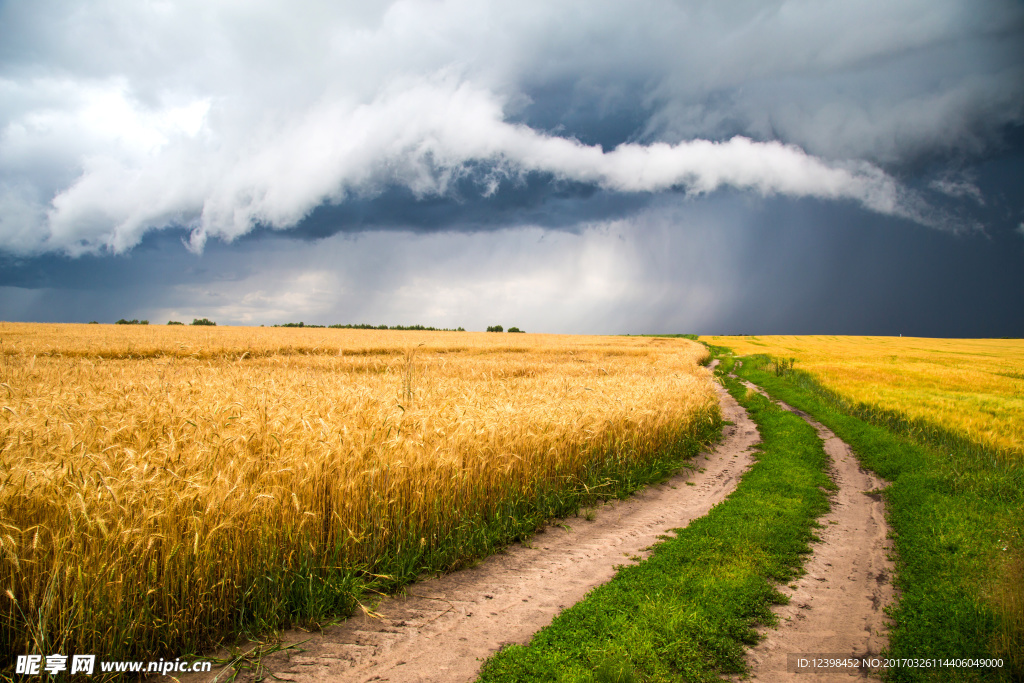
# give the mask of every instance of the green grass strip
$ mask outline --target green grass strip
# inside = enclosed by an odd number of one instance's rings
[[[776,582],[786,582],[799,572],[819,517],[829,509],[827,491],[836,488],[824,472],[827,458],[813,429],[799,418],[776,407],[759,395],[749,396],[743,387],[730,381],[728,389],[746,407],[758,425],[763,439],[756,463],[742,479],[734,493],[704,516],[657,544],[647,561],[621,568],[611,582],[593,590],[583,601],[563,612],[527,646],[508,646],[484,664],[480,681],[712,681],[722,674],[744,672],[744,648],[758,640],[753,626],[775,622],[770,606],[786,600],[775,588]]]
[[[896,584],[901,596],[889,613],[894,622],[887,654],[895,658],[1004,658],[1003,669],[896,669],[885,676],[890,681],[1001,681],[1024,680],[1024,577],[1020,576],[1024,554],[1024,484],[1019,467],[1011,467],[999,459],[978,457],[973,448],[960,452],[951,441],[940,449],[938,444],[891,431],[891,420],[883,419],[876,425],[844,413],[826,390],[819,391],[816,380],[799,371],[777,376],[770,370],[768,357],[747,357],[737,373],[767,390],[771,395],[813,415],[852,447],[862,464],[891,482],[884,495],[897,553]]]

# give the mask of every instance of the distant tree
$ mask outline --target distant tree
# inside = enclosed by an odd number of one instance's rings
[[[91,321],[87,324],[99,324],[98,321]]]
[[[510,333],[523,333],[525,332],[517,327],[514,326],[509,328],[507,332]]]
[[[136,319],[128,320],[122,318],[118,320],[115,324],[128,325],[148,325],[150,321],[146,320],[140,320]]]
[[[171,320],[173,321],[168,321],[167,325],[183,325],[183,323],[178,321],[175,321]]]
[[[210,326],[216,326],[216,323],[206,318],[202,318],[200,319],[194,319],[191,325]]]
[[[497,332],[499,333],[504,331],[502,326],[501,325],[497,325],[495,326],[488,326],[486,330],[488,332]]]
[[[420,331],[466,331],[461,326],[457,328],[438,328],[430,326],[416,325],[407,326],[399,325],[394,326],[382,325],[358,324],[331,324],[326,327],[336,329],[354,329],[377,330]],[[324,327],[322,326],[306,325],[306,327]]]

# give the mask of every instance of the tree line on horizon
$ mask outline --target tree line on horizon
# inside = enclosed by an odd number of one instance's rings
[[[356,324],[341,324],[321,325],[289,322],[288,323],[273,325],[270,327],[312,328],[345,329],[386,330],[417,331],[443,331],[462,332],[466,330],[462,327],[452,328],[439,328],[430,326],[416,325],[406,326],[402,325],[390,326],[386,325]]]
[[[431,331],[462,332],[466,331],[464,327],[450,328],[439,328],[431,326],[415,325],[407,326],[401,325],[389,326],[384,324],[374,325],[364,323],[358,324],[334,324],[328,325],[306,324],[302,321],[271,325],[271,327],[286,328],[354,329],[375,330],[422,331]],[[149,320],[127,319],[122,318],[113,323],[120,325],[149,325]],[[206,318],[197,318],[192,321],[191,325],[206,326],[216,326],[217,323]],[[486,332],[496,332],[500,333],[506,330],[500,325],[486,327]],[[513,325],[506,332],[511,333],[524,333],[525,331]],[[182,325],[186,324],[179,321],[169,320],[167,325]],[[90,324],[100,324],[96,321],[91,321]]]
[[[148,320],[131,319],[131,320],[122,318],[116,321],[114,324],[121,325],[148,325],[150,324]],[[191,325],[206,326],[216,326],[216,322],[210,320],[206,318],[201,318],[197,319],[193,319]],[[184,323],[178,321],[170,320],[166,325],[184,325]],[[90,321],[90,324],[99,324],[98,321]]]

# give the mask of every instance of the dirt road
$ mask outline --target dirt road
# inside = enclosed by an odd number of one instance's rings
[[[766,638],[748,653],[752,679],[775,682],[796,681],[820,683],[851,680],[849,671],[794,673],[789,660],[798,654],[838,657],[877,655],[887,643],[887,623],[883,610],[893,599],[891,549],[881,496],[874,492],[886,485],[884,481],[862,469],[846,443],[808,415],[781,402],[776,402],[782,407],[802,417],[816,429],[832,462],[831,475],[839,488],[832,501],[832,510],[820,520],[823,527],[817,532],[822,541],[813,545],[813,554],[805,565],[806,574],[788,587],[780,587],[781,591],[790,596],[790,604],[773,609],[780,619],[778,629],[760,629]],[[748,387],[761,391],[747,382]]]
[[[711,452],[695,458],[696,471],[686,471],[661,485],[651,487],[624,501],[615,501],[596,509],[591,522],[580,516],[554,523],[527,544],[517,544],[474,567],[409,586],[405,597],[386,598],[376,608],[379,618],[359,616],[317,635],[294,630],[284,635],[285,644],[306,640],[302,652],[288,651],[268,656],[262,663],[280,680],[303,682],[324,681],[450,682],[474,680],[483,660],[507,643],[525,643],[563,609],[581,600],[593,588],[610,580],[618,566],[644,557],[660,535],[700,517],[729,494],[751,462],[751,448],[760,440],[755,425],[735,400],[719,387],[724,419],[735,423],[725,428],[723,441]],[[213,680],[213,675],[182,677],[182,683]]]

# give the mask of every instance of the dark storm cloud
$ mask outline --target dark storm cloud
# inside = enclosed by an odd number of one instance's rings
[[[420,324],[478,329],[494,324],[517,325],[530,331],[593,333],[682,332],[752,334],[795,333],[945,336],[1024,336],[1024,269],[1024,239],[1007,216],[986,234],[955,235],[872,215],[852,203],[839,204],[806,199],[763,199],[729,191],[696,203],[680,196],[662,197],[632,216],[572,233],[528,228],[474,232],[371,232],[332,235],[312,244],[298,240],[241,240],[229,245],[213,241],[202,255],[189,254],[172,237],[148,237],[130,257],[33,258],[14,269],[0,263],[0,319],[111,322],[119,318],[145,318],[157,323],[208,316],[222,324],[269,324],[302,320],[308,323]],[[991,172],[1024,171],[1024,159],[1018,158]],[[977,180],[986,192],[994,190],[982,172]]]
[[[794,332],[1020,336],[1023,322],[1024,195],[1024,5],[1014,0],[866,0],[855,3],[784,0],[593,2],[402,1],[354,3],[96,2],[23,1],[0,3],[0,320],[216,319],[223,324],[269,324],[291,320],[483,327],[496,323],[552,332]]]
[[[439,226],[494,226],[509,202],[536,209],[540,225],[568,226],[574,205],[584,212],[600,204],[561,198],[566,186],[619,195],[682,191],[698,196],[726,187],[755,193],[856,202],[874,212],[937,227],[961,227],[904,182],[906,165],[939,156],[978,157],[998,146],[1006,127],[1022,121],[1022,5],[1008,0],[919,0],[830,3],[795,1],[760,2],[521,3],[404,0],[342,7],[334,3],[140,3],[111,0],[86,4],[10,2],[0,8],[0,248],[14,254],[128,252],[150,231],[186,226],[198,252],[210,237],[231,241],[259,226],[317,234],[387,223],[393,214],[418,216],[375,197],[422,205]],[[354,222],[324,227],[323,213]],[[485,189],[476,196],[459,196],[466,183]],[[494,199],[495,217],[483,218],[486,198]],[[550,190],[535,185],[535,178],[555,178]]]
[[[474,231],[523,226],[578,231],[591,223],[613,220],[634,214],[651,202],[652,196],[644,194],[620,194],[608,192],[583,183],[558,181],[545,174],[529,174],[516,182],[503,183],[491,194],[485,193],[474,179],[466,178],[444,195],[417,198],[408,188],[390,186],[371,196],[349,199],[341,203],[320,205],[306,218],[282,236],[318,239],[342,232],[396,229],[417,232],[442,231]],[[272,233],[263,230],[253,234],[260,239]]]

